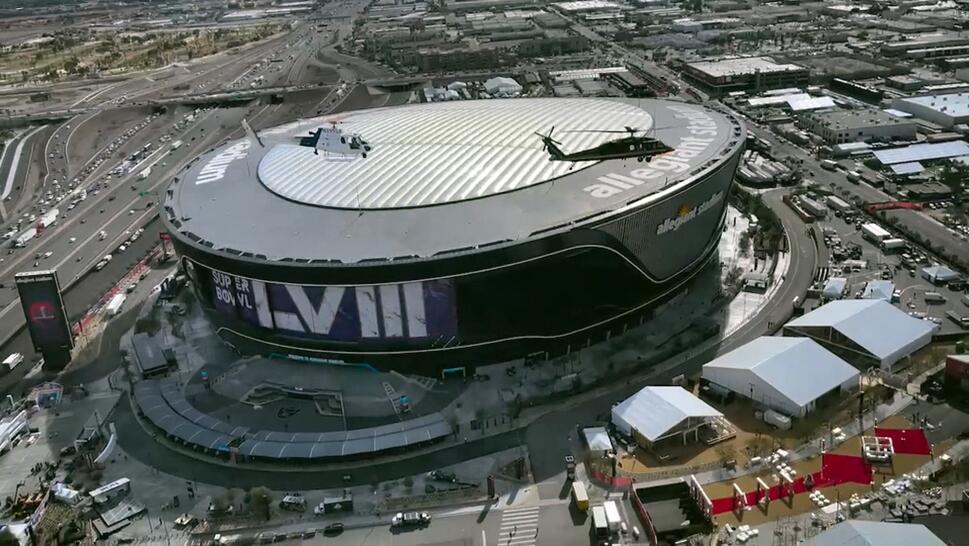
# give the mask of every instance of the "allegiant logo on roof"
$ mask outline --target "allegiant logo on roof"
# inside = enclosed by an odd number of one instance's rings
[[[674,117],[686,121],[685,130],[690,136],[684,136],[674,147],[673,151],[653,157],[645,166],[622,174],[610,173],[597,178],[597,183],[584,187],[583,191],[596,198],[608,198],[655,179],[668,178],[670,174],[678,174],[686,172],[692,167],[691,160],[701,155],[717,138],[717,123],[707,112],[690,107],[676,105],[667,107],[675,112]]]
[[[203,166],[195,180],[195,184],[203,184],[220,180],[224,177],[228,167],[234,160],[246,158],[250,144],[249,140],[245,139],[240,141],[224,150],[211,159]]]

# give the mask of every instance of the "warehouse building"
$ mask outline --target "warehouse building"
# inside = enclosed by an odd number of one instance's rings
[[[808,84],[808,69],[799,65],[787,63],[778,63],[769,57],[750,57],[688,63],[684,65],[683,74],[686,79],[698,85],[705,91],[717,97],[738,91],[754,93],[772,89],[802,87]]]
[[[889,370],[897,363],[929,343],[937,325],[929,321],[911,317],[901,310],[882,300],[874,299],[833,301],[787,323],[783,329],[784,336],[799,336],[813,339],[848,362],[863,370],[873,367]]]
[[[861,110],[831,110],[804,114],[801,120],[802,126],[810,130],[831,144],[839,144],[849,142],[876,140],[888,141],[893,140],[915,140],[917,124],[912,120],[899,118],[877,109],[863,109]]]
[[[841,392],[857,389],[859,378],[858,370],[811,339],[779,337],[760,337],[704,365],[702,375],[706,381],[754,401],[761,406],[793,416],[804,417],[828,398],[837,399]]]
[[[684,445],[691,440],[695,442],[700,440],[701,429],[705,427],[715,428],[724,418],[721,413],[681,387],[677,386],[647,386],[632,396],[614,406],[611,413],[613,424],[619,432],[631,437],[642,447],[652,449],[658,442],[674,438]]]
[[[888,166],[904,165],[921,170],[924,162],[931,162],[965,156],[969,155],[969,143],[960,140],[946,142],[917,144],[895,148],[877,150],[873,152],[874,157],[883,165]]]
[[[965,92],[931,95],[895,99],[892,103],[892,108],[909,113],[922,119],[939,125],[945,128],[951,128],[955,125],[962,124],[969,122],[969,93]]]

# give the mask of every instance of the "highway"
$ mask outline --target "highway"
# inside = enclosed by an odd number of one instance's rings
[[[364,90],[338,95],[328,88],[306,91],[293,101],[280,104],[262,104],[256,101],[244,106],[201,111],[189,122],[190,109],[171,107],[162,112],[132,103],[170,94],[178,87],[211,91],[279,85],[303,85],[322,71],[342,75],[351,82],[360,78],[350,65],[362,67],[368,75],[381,73],[354,59],[341,68],[318,59],[319,51],[331,52],[342,34],[349,35],[352,16],[366,4],[360,2],[335,9],[346,19],[319,32],[312,24],[297,24],[288,32],[220,54],[97,87],[69,105],[86,111],[60,124],[27,131],[12,140],[8,152],[0,158],[0,182],[10,182],[9,214],[1,229],[23,231],[35,223],[27,215],[41,216],[41,210],[59,209],[59,220],[21,249],[13,249],[10,241],[4,241],[0,253],[0,342],[6,342],[3,351],[21,351],[29,358],[36,358],[28,341],[12,276],[31,269],[57,269],[71,320],[76,320],[157,241],[160,224],[157,220],[158,194],[187,162],[230,138],[242,137],[241,120],[248,119],[257,130],[335,108],[364,108],[375,104]],[[110,172],[149,142],[154,146],[121,176]],[[139,227],[147,229],[131,250],[121,253],[117,250]],[[7,391],[27,369],[0,379],[0,389]],[[102,272],[91,273],[94,265],[109,253],[115,258]],[[375,99],[379,104],[399,102],[403,98],[386,96]],[[180,139],[184,144],[174,151],[169,143]],[[87,192],[84,201],[74,199],[82,188]],[[79,281],[84,289],[73,294],[71,288]],[[150,167],[151,173],[143,180],[138,174]]]

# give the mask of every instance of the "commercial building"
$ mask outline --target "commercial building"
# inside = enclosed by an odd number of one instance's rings
[[[849,520],[837,524],[808,539],[803,543],[807,546],[947,546],[944,542],[929,530],[925,525],[857,520]]]
[[[969,122],[969,93],[965,92],[952,93],[902,98],[895,99],[892,103],[892,108],[909,113],[922,119],[939,125],[945,128],[951,128],[955,125],[962,124]]]
[[[261,141],[237,139],[205,154],[177,176],[165,194],[162,216],[203,308],[226,342],[245,354],[292,355],[435,375],[459,362],[470,367],[536,353],[564,354],[640,324],[705,271],[719,244],[730,189],[746,136],[739,119],[702,106],[647,99],[512,99],[439,102],[342,113],[338,130],[325,118],[303,120],[270,130]],[[622,130],[627,126],[643,129],[675,150],[647,161],[621,160],[574,162],[553,158],[535,133],[552,134],[564,154],[594,148],[615,139],[617,135],[589,130]],[[323,130],[357,134],[370,148],[365,154],[317,152],[308,135]]]
[[[885,301],[873,299],[833,301],[787,323],[783,329],[783,335],[808,337],[815,340],[829,350],[860,369],[873,367],[889,370],[898,362],[929,343],[937,326],[932,322],[912,317]]]
[[[800,118],[802,126],[818,135],[830,144],[839,144],[849,142],[877,140],[914,140],[916,133],[916,123],[909,119],[902,119],[888,114],[879,109],[862,109],[860,110],[831,110],[807,113]]]
[[[792,63],[778,63],[769,57],[750,57],[688,63],[683,66],[683,74],[686,79],[696,84],[711,95],[719,97],[735,91],[760,92],[765,90],[806,86],[808,82],[809,73],[807,68]]]
[[[908,39],[897,41],[887,41],[881,45],[881,51],[884,55],[889,56],[915,58],[933,58],[958,55],[964,46],[969,46],[969,33],[933,32],[905,37]]]
[[[647,449],[655,448],[658,442],[668,439],[674,439],[679,443],[685,444],[689,441],[700,441],[700,428],[714,426],[715,422],[724,418],[721,413],[681,387],[677,386],[647,386],[629,398],[614,406],[611,412],[612,422],[618,431],[635,439],[638,444]]]
[[[791,416],[802,417],[814,410],[819,402],[829,397],[837,398],[841,392],[858,388],[859,371],[811,339],[780,337],[760,337],[704,365],[702,373],[703,379],[713,384],[750,399],[762,407],[772,409]]]

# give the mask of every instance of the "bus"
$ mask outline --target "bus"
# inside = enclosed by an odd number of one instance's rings
[[[592,509],[592,524],[595,538],[609,538],[609,529],[604,506],[594,506]]]
[[[127,478],[121,478],[89,492],[89,494],[96,504],[105,504],[110,502],[115,499],[125,496],[130,492],[130,480]]]
[[[583,483],[579,481],[575,481],[572,485],[572,496],[577,508],[583,511],[587,511],[589,506],[589,500],[586,488]]]

